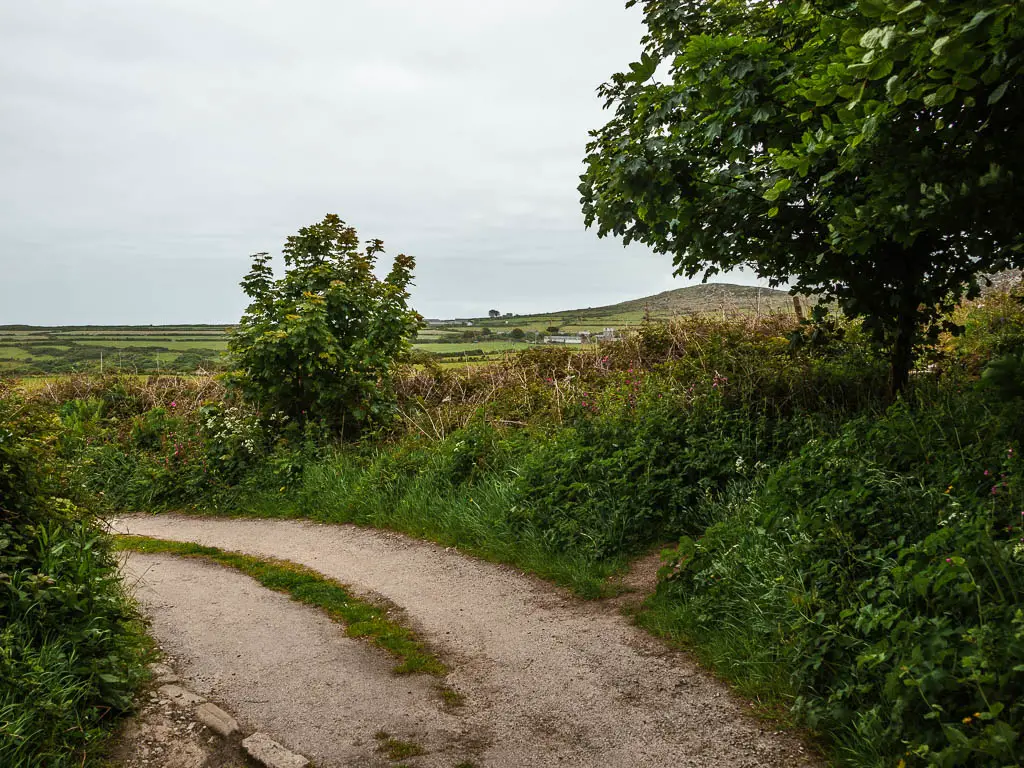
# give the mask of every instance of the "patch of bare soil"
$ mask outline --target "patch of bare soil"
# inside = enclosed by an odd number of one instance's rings
[[[243,768],[247,763],[237,741],[227,741],[209,731],[195,716],[194,710],[180,708],[158,690],[162,681],[156,680],[139,698],[139,711],[125,722],[115,739],[110,752],[110,762],[124,768]]]
[[[655,592],[658,580],[657,575],[663,564],[660,553],[664,547],[659,547],[632,561],[625,573],[611,581],[619,593],[604,602],[609,606],[614,607],[626,614],[634,614],[640,609],[644,600]]]
[[[749,706],[684,655],[676,653],[625,619],[616,604],[582,602],[554,587],[508,567],[483,562],[431,544],[380,531],[296,521],[217,519],[170,516],[131,516],[111,522],[121,532],[184,541],[297,562],[351,586],[357,592],[381,595],[402,608],[408,621],[453,667],[444,683],[465,696],[465,706],[452,710],[442,703],[431,678],[392,676],[390,659],[368,645],[351,640],[320,614],[264,589],[244,576],[195,561],[132,554],[128,564],[158,640],[180,661],[179,670],[188,686],[228,707],[247,732],[258,728],[320,766],[394,765],[373,735],[383,731],[426,752],[398,761],[410,766],[540,766],[788,768],[821,764],[793,735],[777,732],[749,715]],[[640,594],[658,568],[654,556],[632,572]]]

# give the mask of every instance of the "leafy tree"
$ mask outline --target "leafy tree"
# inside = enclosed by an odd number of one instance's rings
[[[525,332],[520,328],[514,328],[510,333],[510,337],[515,340],[521,340],[525,338]]]
[[[380,240],[370,240],[362,250],[356,230],[333,214],[287,238],[284,249],[285,275],[275,281],[268,253],[254,254],[251,270],[241,284],[251,301],[228,345],[236,370],[229,381],[264,412],[282,412],[299,424],[313,419],[333,430],[353,433],[390,415],[393,397],[392,379],[395,362],[409,351],[411,338],[421,324],[421,317],[408,307],[408,290],[415,262],[412,257],[398,254],[388,275],[381,281],[373,269],[384,248]]]
[[[495,309],[491,309],[488,314],[490,318],[497,318],[501,315],[499,311]]]
[[[733,0],[647,0],[643,5],[648,30],[641,59],[599,89],[616,115],[593,134],[580,189],[586,222],[627,242],[637,240],[673,257],[677,273],[707,276],[746,265],[776,285],[790,281],[794,291],[837,299],[847,315],[864,317],[867,328],[891,351],[893,389],[904,387],[916,346],[935,337],[950,306],[965,293],[976,296],[981,275],[1024,263],[1019,207],[1024,135],[1024,21],[1018,2],[903,0],[737,2]]]
[[[553,334],[555,334],[559,333],[560,329],[558,326],[548,326],[546,329],[548,333]]]

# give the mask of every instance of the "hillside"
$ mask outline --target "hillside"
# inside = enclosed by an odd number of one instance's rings
[[[474,318],[468,321],[475,325],[487,327],[519,327],[525,330],[542,331],[555,325],[566,332],[599,331],[608,326],[619,328],[639,324],[647,314],[653,319],[702,314],[726,315],[730,316],[774,312],[793,312],[792,298],[786,291],[722,283],[708,283],[671,290],[654,295],[605,306],[572,309],[548,313],[495,318]]]
[[[654,317],[675,316],[719,312],[724,308],[727,312],[746,311],[789,311],[792,307],[792,298],[788,292],[768,288],[721,283],[707,283],[675,289],[650,296],[601,307],[567,311],[555,314],[596,317],[647,311]]]
[[[544,321],[550,319],[603,320],[648,312],[654,317],[660,318],[707,313],[720,313],[724,308],[727,313],[746,312],[792,311],[792,298],[787,291],[761,287],[721,283],[708,283],[679,288],[648,296],[603,306],[569,309],[545,313],[515,315],[511,317],[504,316],[494,319],[486,317],[459,318],[450,320],[428,319],[429,323],[449,322],[453,324],[469,322],[486,325],[495,324],[504,325],[507,320],[515,320],[517,324]]]

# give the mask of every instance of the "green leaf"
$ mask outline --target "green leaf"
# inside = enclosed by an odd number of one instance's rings
[[[942,36],[935,41],[931,48],[931,52],[937,56],[941,56],[944,49],[951,40],[950,36]]]
[[[876,18],[881,16],[887,11],[885,0],[858,0],[858,7],[861,13],[870,18]]]
[[[993,9],[989,8],[978,11],[972,18],[963,28],[964,33],[975,29],[991,16],[997,12]]]
[[[886,58],[875,61],[872,65],[868,73],[868,79],[875,80],[888,76],[892,71],[894,67],[894,63],[892,59]]]
[[[988,99],[987,103],[991,106],[999,102],[1005,94],[1009,85],[1009,81],[1005,81],[993,90]]]
[[[861,37],[858,44],[863,48],[873,48],[878,44],[885,35],[886,29],[881,27],[875,27],[865,32]]]
[[[786,177],[778,180],[775,184],[769,191],[765,193],[764,198],[769,201],[776,201],[781,194],[789,189],[792,185],[792,181]]]
[[[845,29],[841,37],[841,42],[847,45],[859,45],[862,36],[858,29],[854,26],[851,26]]]
[[[658,60],[647,53],[644,53],[639,62],[634,62],[629,65],[632,75],[629,79],[637,83],[643,83],[652,77],[657,68]]]
[[[944,733],[951,744],[958,747],[966,747],[969,743],[969,739],[959,730],[951,725],[942,725]]]
[[[942,86],[935,91],[927,95],[923,100],[924,104],[929,107],[940,106],[949,103],[955,96],[957,90],[955,86],[948,84]]]
[[[980,714],[978,719],[987,720],[991,720],[996,718],[1005,710],[1005,705],[1000,702],[995,702],[990,707],[989,711]]]

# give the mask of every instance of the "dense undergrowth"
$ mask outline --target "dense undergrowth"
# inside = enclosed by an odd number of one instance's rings
[[[0,765],[11,768],[26,766],[79,766],[96,757],[116,715],[131,708],[133,692],[142,678],[145,642],[131,605],[123,593],[107,538],[100,533],[88,513],[63,496],[67,488],[52,454],[58,424],[38,408],[25,403],[0,383]]]
[[[209,513],[304,517],[393,528],[527,568],[592,597],[608,592],[609,576],[635,554],[672,542],[660,588],[639,618],[647,627],[691,646],[734,684],[820,733],[838,762],[860,766],[931,765],[1006,766],[1024,762],[1024,580],[1021,353],[1024,348],[1024,311],[1013,297],[991,297],[960,314],[968,333],[952,340],[895,404],[886,400],[886,365],[852,329],[795,329],[782,319],[728,323],[694,320],[645,327],[634,337],[591,354],[539,349],[510,356],[503,364],[459,373],[426,367],[400,376],[394,427],[351,444],[331,444],[317,425],[257,416],[207,381],[69,380],[36,396],[59,414],[64,427],[59,451],[78,479],[112,509],[188,509]]]

